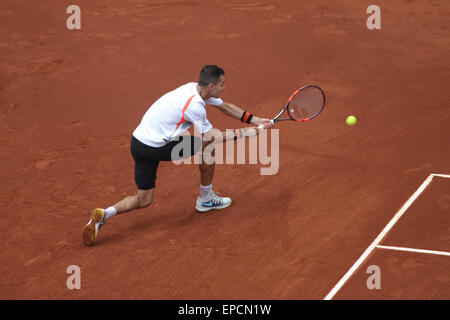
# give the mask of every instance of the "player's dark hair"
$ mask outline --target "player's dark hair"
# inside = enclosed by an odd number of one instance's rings
[[[211,83],[217,84],[217,83],[220,79],[221,76],[225,74],[225,73],[223,69],[215,65],[205,65],[202,69],[199,76],[198,84],[203,87],[207,86]]]

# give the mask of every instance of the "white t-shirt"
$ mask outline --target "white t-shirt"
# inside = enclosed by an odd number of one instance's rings
[[[161,147],[169,142],[174,140],[194,124],[196,130],[202,134],[213,128],[207,118],[206,111],[206,104],[218,106],[224,102],[219,98],[210,98],[205,100],[198,94],[196,82],[190,82],[164,95],[160,98],[147,110],[140,123],[133,133],[134,137],[143,143],[152,147]]]

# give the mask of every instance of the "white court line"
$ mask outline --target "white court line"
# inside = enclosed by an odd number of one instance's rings
[[[440,174],[432,174],[432,176],[435,176],[445,178],[450,178],[450,175]]]
[[[400,209],[377,237],[364,252],[360,257],[340,280],[327,295],[323,300],[331,300],[347,281],[366,259],[401,217],[410,206],[414,202],[430,183],[435,175],[436,174],[430,174],[427,178],[417,190]]]
[[[375,247],[382,249],[394,250],[401,251],[413,252],[422,253],[439,255],[450,256],[450,252],[440,251],[429,250],[421,249],[407,248],[403,247],[389,246],[378,245]]]

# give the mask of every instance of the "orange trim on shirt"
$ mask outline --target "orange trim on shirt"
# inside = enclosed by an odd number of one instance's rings
[[[194,98],[195,95],[194,95],[190,97],[183,108],[182,113],[182,117],[179,123],[177,123],[176,128],[178,128],[180,124],[183,124],[181,123],[185,122],[184,114],[193,98]]]

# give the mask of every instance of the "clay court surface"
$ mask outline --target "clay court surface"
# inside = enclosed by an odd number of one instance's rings
[[[430,174],[450,174],[450,96],[448,88],[450,69],[450,1],[386,1],[183,1],[105,0],[49,1],[1,0],[0,9],[0,299],[323,299],[344,275]],[[135,192],[133,161],[129,151],[131,134],[150,105],[163,94],[197,77],[203,64],[217,64],[226,70],[226,87],[222,98],[262,117],[274,117],[295,88],[311,83],[321,86],[327,95],[326,109],[317,119],[298,125],[293,122],[279,124],[280,164],[277,175],[260,176],[261,164],[216,165],[214,189],[234,200],[232,206],[220,212],[201,214],[194,209],[201,179],[197,165],[160,164],[154,203],[148,208],[112,218],[101,230],[96,246],[84,247],[81,233],[94,207],[106,207]],[[450,299],[450,256],[384,249],[376,247],[333,298],[338,299]],[[436,176],[382,240],[380,245],[450,252],[450,179]],[[212,125],[222,130],[243,125],[208,105],[207,113]],[[67,7],[73,3],[81,7],[81,30],[66,29]],[[380,5],[382,30],[368,30],[366,8],[371,4]],[[72,264],[81,268],[81,290],[68,290],[66,268]],[[368,290],[366,268],[375,264],[381,269],[381,289]],[[345,118],[352,113],[359,119],[354,128],[345,125]]]

